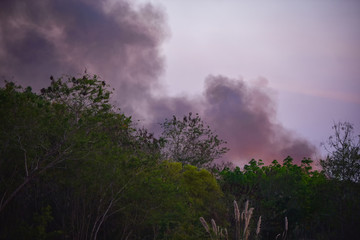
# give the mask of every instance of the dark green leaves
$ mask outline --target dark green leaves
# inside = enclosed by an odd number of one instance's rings
[[[70,77],[65,78],[65,77],[56,80],[51,76],[51,85],[47,88],[43,88],[41,91],[42,96],[43,96],[50,101],[68,105],[70,107],[76,112],[85,110],[98,111],[107,111],[112,107],[109,103],[109,98],[111,93],[108,89],[108,87],[104,81],[99,80],[97,76],[84,75],[80,78]]]

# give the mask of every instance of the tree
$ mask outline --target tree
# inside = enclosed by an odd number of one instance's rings
[[[73,112],[77,113],[82,111],[91,109],[95,113],[99,111],[106,111],[110,110],[112,106],[109,103],[109,98],[112,92],[108,90],[108,86],[105,82],[100,80],[96,75],[92,76],[86,74],[79,78],[71,77],[64,78],[60,78],[56,80],[51,76],[51,85],[47,88],[41,89],[41,95],[45,97],[47,100],[68,106]]]
[[[253,159],[241,170],[238,166],[234,169],[225,168],[220,173],[220,181],[222,190],[227,197],[229,206],[234,199],[241,203],[249,200],[254,209],[254,213],[255,219],[261,215],[264,221],[261,223],[262,235],[265,239],[273,239],[284,230],[283,220],[286,216],[289,221],[289,226],[288,237],[292,239],[314,239],[319,232],[318,227],[326,226],[328,222],[320,221],[313,221],[323,216],[329,217],[324,209],[325,201],[320,206],[316,205],[319,201],[318,199],[321,192],[321,184],[327,181],[323,174],[312,170],[311,166],[312,160],[308,158],[304,158],[300,165],[294,164],[292,157],[287,157],[282,164],[275,160],[269,165],[265,165],[261,160],[257,161]],[[235,235],[235,228],[233,221],[229,233]],[[250,224],[254,229],[256,226]]]
[[[135,179],[136,183],[129,187],[126,191],[121,202],[122,210],[116,215],[110,228],[120,232],[124,236],[128,236],[128,239],[204,239],[204,233],[198,220],[201,215],[207,218],[214,218],[218,222],[222,224],[226,224],[226,219],[224,215],[225,207],[222,203],[223,198],[223,194],[214,176],[208,171],[204,169],[199,169],[190,165],[184,165],[180,162],[176,162],[162,161],[164,162],[150,168],[138,175]]]
[[[327,142],[327,145],[324,144],[325,149],[329,152],[325,160],[320,160],[320,163],[326,174],[329,178],[337,179],[343,181],[348,181],[359,182],[360,178],[360,135],[354,136],[354,128],[352,124],[347,122],[340,122],[333,125],[334,135],[330,136]]]
[[[51,85],[46,89],[41,89],[41,95],[32,92],[30,86],[25,89],[11,82],[7,82],[4,88],[0,92],[0,101],[1,107],[0,111],[1,131],[0,142],[3,147],[0,152],[0,165],[13,167],[13,169],[7,168],[0,179],[5,188],[1,190],[0,213],[21,190],[34,179],[50,169],[55,168],[69,158],[77,144],[74,138],[86,131],[85,135],[89,136],[93,127],[99,128],[100,124],[95,117],[89,118],[84,117],[99,114],[111,114],[111,106],[108,101],[111,92],[106,89],[106,84],[95,76],[84,75],[80,78],[67,78],[64,82],[63,78],[56,80],[51,76]],[[90,120],[85,124],[85,119]],[[83,138],[84,142],[88,140]]]
[[[50,205],[54,216],[60,216],[64,220],[59,222],[58,217],[54,217],[57,222],[67,234],[77,239],[95,239],[108,217],[119,208],[118,203],[124,191],[144,168],[149,161],[146,155],[142,153],[145,143],[139,141],[139,137],[132,134],[136,131],[131,126],[131,118],[116,112],[108,102],[110,93],[106,88],[106,83],[96,78],[86,75],[80,78],[53,79],[49,88],[41,90],[41,95],[32,92],[30,87],[25,89],[10,82],[6,83],[5,87],[0,89],[0,169],[0,238],[8,239],[14,233],[18,232],[21,226],[31,225],[31,216],[35,213],[40,211],[39,207]],[[146,145],[147,149],[151,147],[151,139],[148,135]],[[24,223],[20,223],[18,219],[24,219]]]
[[[202,216],[208,217],[221,216],[221,203],[222,193],[214,177],[207,170],[185,165],[178,162],[161,161],[160,154],[162,143],[146,130],[133,128],[131,118],[119,113],[108,103],[110,94],[105,83],[93,76],[85,76],[78,78],[61,78],[57,80],[52,79],[51,85],[39,94],[32,92],[30,87],[25,89],[10,82],[0,89],[0,239],[53,239],[50,237],[78,239],[128,239],[201,239],[202,233],[198,218]]]
[[[175,116],[171,119],[165,119],[164,123],[160,124],[163,130],[162,137],[165,141],[165,145],[163,151],[165,158],[169,158],[186,164],[190,164],[199,167],[209,167],[214,160],[219,158],[228,151],[228,148],[221,146],[227,143],[216,136],[209,126],[205,126],[198,113],[194,117],[191,112],[186,116],[184,116],[183,119],[179,119]]]
[[[0,207],[0,214],[19,192],[35,178],[45,171],[61,161],[64,154],[59,154],[59,145],[54,142],[62,142],[54,136],[59,129],[57,127],[63,124],[64,114],[61,108],[55,108],[42,98],[32,92],[30,87],[24,89],[11,82],[6,82],[5,88],[0,89],[0,126],[0,145],[2,146],[0,152],[0,194],[1,198]],[[59,116],[55,117],[59,111]]]

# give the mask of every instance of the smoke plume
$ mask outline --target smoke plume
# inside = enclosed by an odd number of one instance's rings
[[[203,108],[205,117],[211,126],[218,131],[218,134],[228,141],[228,147],[231,149],[229,153],[228,158],[238,162],[248,159],[255,158],[259,158],[268,162],[275,159],[282,160],[290,154],[297,162],[305,157],[311,157],[316,151],[315,147],[310,144],[305,140],[297,137],[291,132],[278,123],[276,119],[276,112],[275,103],[271,95],[271,91],[264,83],[264,78],[260,83],[253,86],[245,83],[242,79],[234,80],[221,76],[209,76],[206,80],[206,84],[204,96],[205,102]]]
[[[183,97],[168,97],[165,92],[162,97],[155,96],[152,90],[162,91],[162,86],[158,79],[163,70],[164,62],[159,50],[168,33],[164,12],[150,4],[137,4],[132,1],[120,0],[116,1],[84,0],[32,0],[1,0],[0,5],[0,76],[5,79],[15,81],[25,86],[30,85],[37,90],[49,85],[49,75],[57,77],[64,75],[82,75],[86,69],[88,73],[95,73],[114,87],[116,104],[126,113],[140,120],[152,130],[159,131],[157,123],[161,122],[166,118],[170,118],[173,114],[181,116],[190,112],[199,112],[203,118],[220,137],[228,142],[228,146],[231,150],[225,158],[236,163],[246,162],[252,158],[261,158],[265,160],[282,159],[289,154],[297,160],[311,156],[316,152],[315,148],[305,140],[299,138],[276,122],[276,107],[270,90],[264,84],[250,85],[241,79],[234,80],[223,76],[210,76],[206,79],[204,94],[195,98]]]
[[[166,28],[163,13],[149,4],[133,6],[129,1],[113,1],[85,0],[81,1],[67,0],[36,0],[32,1],[22,0],[2,0],[0,4],[0,25],[1,33],[0,48],[0,75],[4,78],[40,88],[48,85],[50,75],[59,76],[63,74],[77,75],[82,74],[86,70],[90,73],[96,73],[118,90],[115,94],[120,105],[127,111],[131,111],[131,103],[137,102],[140,106],[143,99],[149,96],[152,87],[156,86],[158,77],[162,70],[163,62],[158,49],[166,34]]]

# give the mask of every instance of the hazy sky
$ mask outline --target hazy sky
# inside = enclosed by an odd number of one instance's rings
[[[222,139],[226,140],[231,150],[224,159],[241,165],[253,158],[261,158],[267,161],[293,156],[298,163],[303,157],[319,158],[319,144],[332,133],[331,126],[336,121],[351,121],[360,130],[360,1],[309,0],[295,1],[167,0],[140,1],[116,0],[1,0],[0,5],[0,78],[16,81],[23,85],[31,85],[36,90],[49,84],[49,75],[59,77],[63,74],[78,75],[86,70],[90,73],[98,74],[115,89],[113,100],[123,111],[153,131],[158,131],[160,122],[174,114],[181,116],[191,111],[200,113],[202,117]]]
[[[166,58],[166,69],[164,77],[169,90],[173,94],[183,93],[190,94],[200,93],[203,88],[203,79],[209,74],[220,74],[235,78],[242,78],[246,81],[262,78],[268,79],[268,86],[275,91],[275,99],[278,107],[277,118],[284,125],[310,140],[317,145],[331,134],[331,126],[334,122],[346,120],[360,127],[360,1],[235,1],[231,0],[165,1],[152,1],[164,5],[172,37],[163,45]]]

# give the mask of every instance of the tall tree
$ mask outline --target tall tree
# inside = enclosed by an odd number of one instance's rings
[[[334,135],[330,136],[326,144],[324,144],[325,149],[329,152],[325,160],[321,160],[320,163],[325,172],[328,177],[340,180],[347,181],[360,182],[360,135],[354,135],[354,128],[352,124],[347,122],[340,122],[333,125]]]
[[[208,125],[205,125],[197,113],[194,117],[191,112],[180,120],[175,116],[170,119],[166,119],[161,125],[163,130],[162,137],[165,141],[165,145],[163,149],[163,153],[165,157],[186,164],[190,164],[199,167],[208,167],[212,164],[214,160],[219,158],[229,150],[222,145],[227,143],[223,140],[219,139],[217,135],[212,131]]]
[[[0,222],[12,215],[17,216],[21,212],[25,219],[38,211],[37,206],[50,204],[54,215],[60,215],[63,219],[61,228],[76,239],[95,239],[108,216],[118,209],[116,205],[121,197],[123,192],[139,172],[143,171],[147,161],[145,154],[141,153],[145,145],[144,141],[137,143],[139,138],[133,134],[135,130],[131,128],[131,119],[121,114],[116,113],[108,102],[110,93],[106,88],[106,84],[97,78],[86,75],[80,78],[53,79],[49,88],[41,90],[41,95],[32,92],[30,87],[25,89],[10,82],[0,89],[0,162]],[[6,231],[0,228],[0,234],[4,233],[6,237],[11,236],[13,226],[19,225],[17,221],[18,217],[12,217],[13,223],[5,225]],[[147,149],[151,147],[150,136],[146,144]]]

